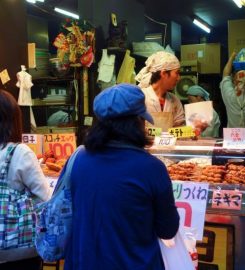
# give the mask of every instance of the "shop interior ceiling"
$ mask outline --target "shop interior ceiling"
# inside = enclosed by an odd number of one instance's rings
[[[238,8],[232,0],[169,0],[171,1],[163,0],[130,0],[133,1],[137,1],[145,6],[145,15],[150,17],[157,21],[162,22],[174,21],[180,25],[183,33],[186,35],[189,33],[196,35],[200,32],[200,36],[204,32],[198,29],[192,22],[193,16],[197,16],[206,22],[211,26],[213,35],[218,34],[223,31],[227,31],[227,21],[235,19],[245,19],[245,7]],[[45,0],[48,6],[53,7],[55,6],[77,12],[79,3],[77,2],[85,0]]]

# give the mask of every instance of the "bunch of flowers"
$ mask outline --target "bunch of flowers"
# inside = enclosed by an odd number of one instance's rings
[[[61,62],[68,63],[72,66],[81,66],[90,67],[93,62],[94,58],[94,44],[95,38],[94,33],[94,29],[89,28],[89,26],[85,24],[83,26],[77,21],[67,19],[65,24],[62,27],[63,31],[58,34],[53,44],[57,49],[57,56]]]

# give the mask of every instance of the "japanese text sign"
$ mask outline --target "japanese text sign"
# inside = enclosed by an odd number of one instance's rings
[[[172,128],[168,129],[168,132],[169,134],[174,136],[178,138],[187,138],[195,136],[195,134],[192,127],[190,126],[184,126],[180,127]]]
[[[76,147],[76,138],[74,133],[66,133],[56,134],[50,133],[52,134],[44,134],[44,139],[43,143],[44,151],[45,152],[49,150],[52,150],[57,158],[64,157],[68,157],[75,151]]]
[[[241,191],[231,190],[215,190],[213,191],[212,202],[212,208],[226,209],[235,210],[241,210],[242,206],[242,195]]]
[[[154,136],[152,137],[156,136],[160,136],[162,131],[162,129],[160,128],[150,127],[146,127],[146,131],[148,136]]]
[[[179,181],[175,181],[171,184],[173,184],[173,189],[176,205],[178,207],[178,211],[180,215],[181,222],[181,226],[190,227],[195,229],[197,233],[197,240],[202,240],[204,227],[206,208],[207,201],[208,197],[208,183],[183,182]]]
[[[43,141],[42,140],[43,138],[41,134],[22,134],[22,142],[28,145],[33,151],[36,155],[42,154],[42,146]]]
[[[241,148],[244,149],[245,147],[245,128],[224,128],[223,130],[223,134],[224,138],[223,145],[224,148],[241,149]]]

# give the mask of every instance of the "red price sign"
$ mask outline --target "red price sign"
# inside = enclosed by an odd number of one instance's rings
[[[212,204],[212,208],[226,209],[235,210],[241,210],[242,204],[242,194],[240,191],[230,190],[215,190],[214,192],[213,190]]]
[[[44,134],[44,152],[49,151],[47,150],[52,150],[57,158],[64,157],[68,157],[75,151],[76,147],[76,138],[74,133],[68,134],[64,134],[66,133],[62,134]]]

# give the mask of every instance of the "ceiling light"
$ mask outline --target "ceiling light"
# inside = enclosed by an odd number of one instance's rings
[[[193,23],[199,27],[203,30],[207,32],[208,33],[212,32],[211,31],[210,27],[208,27],[206,23],[202,22],[200,19],[194,18],[193,21]]]
[[[76,14],[62,9],[55,7],[54,10],[59,13],[66,15],[70,17],[72,17],[76,19],[79,19],[79,15]]]
[[[241,2],[243,1],[239,0],[233,0],[233,1],[240,9],[242,7],[242,3]]]
[[[44,2],[46,0],[26,0],[27,2],[35,4],[37,2]]]

